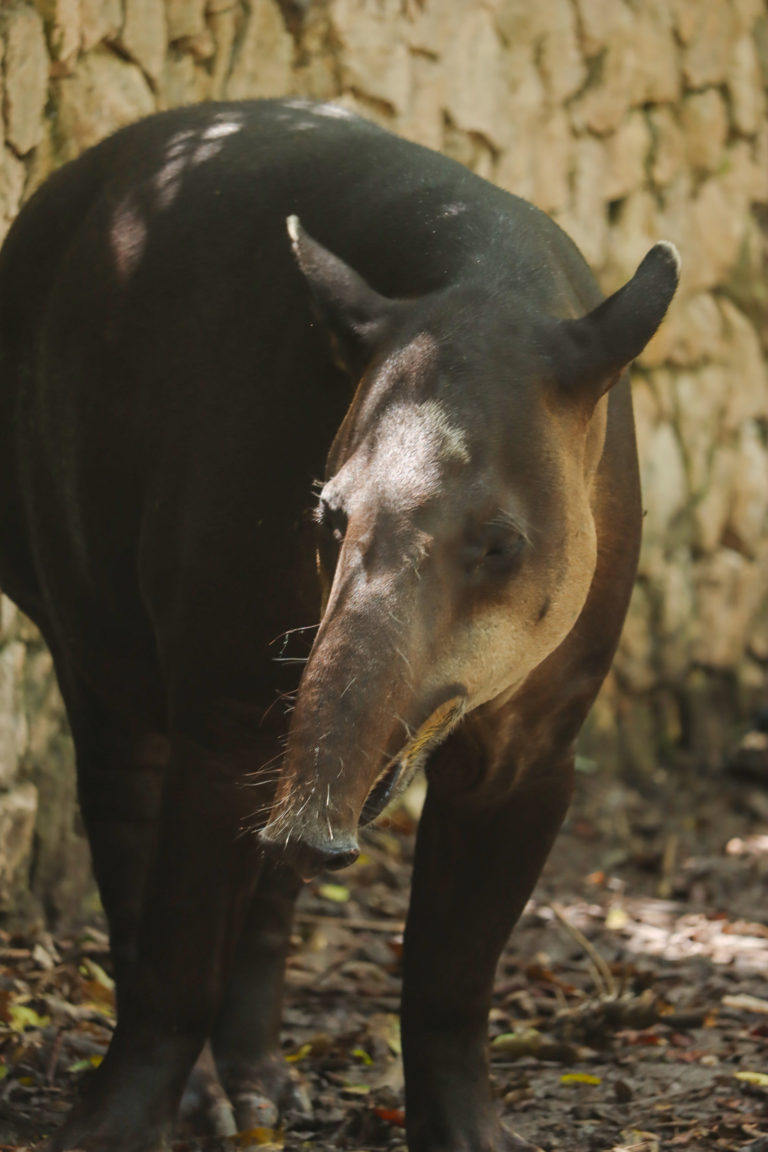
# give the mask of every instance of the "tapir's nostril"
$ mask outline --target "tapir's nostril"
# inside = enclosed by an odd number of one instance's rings
[[[359,848],[356,842],[349,842],[329,845],[325,852],[325,859],[324,868],[332,870],[340,870],[350,865],[355,862],[359,855]]]
[[[270,856],[281,859],[291,864],[304,879],[309,879],[325,870],[339,870],[353,863],[359,856],[359,847],[355,836],[337,836],[332,839],[315,840],[309,835],[275,839],[270,835],[268,826],[258,835],[264,850]]]

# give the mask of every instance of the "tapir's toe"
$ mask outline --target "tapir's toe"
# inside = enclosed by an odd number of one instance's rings
[[[207,1131],[219,1138],[256,1129],[276,1129],[289,1115],[312,1116],[312,1105],[300,1076],[279,1057],[273,1056],[250,1063],[234,1063],[219,1076],[210,1046],[206,1045],[187,1083],[181,1105],[181,1118],[197,1129],[202,1121]]]
[[[265,1075],[257,1077],[254,1087],[238,1090],[229,1090],[239,1131],[246,1131],[255,1128],[274,1128],[288,1116],[312,1117],[313,1112],[311,1101],[300,1075],[284,1064],[276,1068],[274,1064],[262,1070]]]

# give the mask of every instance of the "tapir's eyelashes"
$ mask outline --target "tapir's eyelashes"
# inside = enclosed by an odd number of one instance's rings
[[[318,504],[314,516],[315,523],[330,534],[339,545],[343,541],[347,528],[347,516],[343,509],[331,506],[326,500],[321,499]]]
[[[530,538],[525,528],[518,517],[511,510],[500,508],[488,523],[488,528],[505,529],[514,534],[521,537],[526,543],[530,543]]]

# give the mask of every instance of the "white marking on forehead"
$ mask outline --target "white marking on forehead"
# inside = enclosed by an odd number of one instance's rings
[[[402,507],[404,503],[418,505],[440,491],[445,466],[452,463],[465,464],[469,462],[469,454],[464,433],[452,423],[442,406],[434,399],[415,404],[398,404],[388,409],[383,416],[377,429],[373,454],[373,466],[379,474],[387,501]]]

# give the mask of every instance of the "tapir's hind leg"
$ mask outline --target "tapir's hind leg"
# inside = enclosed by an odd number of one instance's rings
[[[94,865],[110,923],[115,951],[118,986],[118,1021],[110,1047],[100,1067],[84,1083],[81,1101],[48,1146],[52,1152],[78,1148],[93,1152],[158,1152],[166,1146],[186,1081],[212,1027],[219,1004],[222,974],[231,953],[232,885],[238,871],[239,788],[202,748],[172,734],[167,765],[150,764],[151,757],[136,751],[165,747],[162,740],[138,740],[133,727],[99,706],[93,695],[65,673],[62,680],[76,744],[84,818],[93,847]]]
[[[405,937],[402,1022],[409,1152],[499,1152],[532,1147],[502,1128],[497,1119],[488,1080],[487,1025],[495,967],[508,936],[528,900],[568,806],[572,785],[572,763],[567,761],[534,777],[504,796],[483,795],[482,786],[454,793],[430,786],[418,833],[411,900]],[[439,783],[442,765],[434,764],[435,785]]]
[[[168,761],[169,743],[163,732],[162,702],[158,700],[155,717],[123,716],[107,705],[59,659],[55,663],[65,702],[76,751],[79,805],[91,849],[93,867],[109,926],[112,959],[115,972],[118,1006],[130,979],[135,961],[143,896],[154,851],[162,797],[163,777]]]

